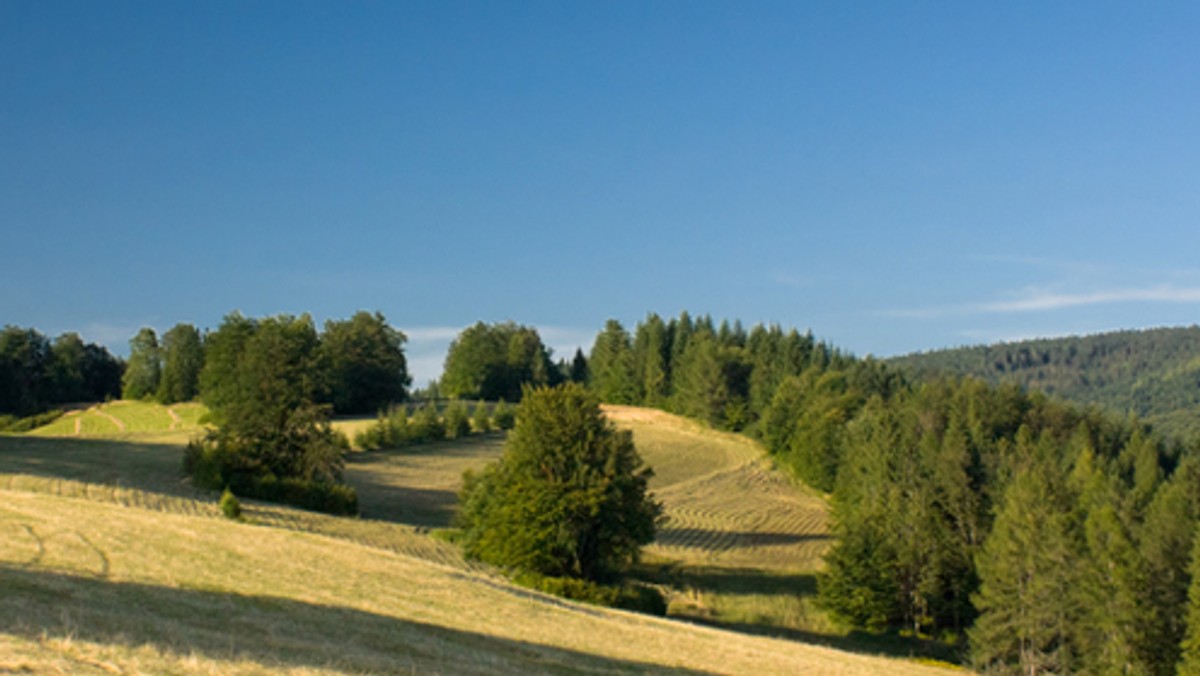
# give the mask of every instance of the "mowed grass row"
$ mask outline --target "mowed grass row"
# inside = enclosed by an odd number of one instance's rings
[[[782,571],[817,571],[830,541],[827,507],[823,498],[795,484],[769,465],[762,447],[743,436],[715,431],[687,419],[657,411],[630,407],[607,406],[606,412],[620,427],[631,430],[640,453],[656,474],[650,485],[665,507],[666,523],[650,551],[655,557],[698,566],[750,567]]]
[[[0,490],[0,669],[13,672],[288,673],[378,672],[391,673],[692,673],[933,674],[938,670],[917,664],[851,654],[793,642],[750,636],[565,602],[510,586],[502,580],[317,535],[198,517],[159,513],[64,497]]]
[[[667,519],[637,575],[668,592],[670,615],[746,631],[777,634],[859,650],[909,655],[911,647],[846,636],[815,606],[815,576],[829,542],[825,500],[794,485],[765,461],[762,447],[744,437],[718,432],[682,418],[657,411],[627,407],[604,408],[618,426],[632,431],[641,455],[656,472],[650,487],[664,504]],[[250,522],[290,530],[320,534],[468,572],[482,569],[464,561],[458,549],[429,535],[430,530],[452,525],[464,469],[480,469],[501,455],[504,436],[499,433],[393,451],[355,452],[348,457],[346,479],[358,489],[364,519],[340,519],[267,504],[244,503]],[[128,432],[93,440],[0,436],[0,450],[15,443],[19,452],[0,452],[0,486],[188,515],[217,517],[214,494],[195,492],[180,475],[182,445],[201,428],[165,430],[146,423],[142,432]],[[335,426],[362,425],[364,420],[336,421]],[[164,420],[149,411],[144,420]],[[21,443],[50,445],[19,448]],[[137,411],[140,404],[118,412]]]

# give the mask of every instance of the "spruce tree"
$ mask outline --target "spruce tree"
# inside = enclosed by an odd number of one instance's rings
[[[632,349],[629,335],[619,321],[609,318],[604,328],[597,336],[588,360],[590,377],[589,386],[599,397],[602,402],[615,404],[639,404],[639,395]]]
[[[1200,674],[1200,537],[1193,536],[1194,543],[1192,549],[1189,570],[1191,580],[1188,590],[1188,599],[1186,611],[1186,630],[1180,646],[1181,654],[1180,661],[1178,665],[1178,673],[1182,675],[1193,676]]]
[[[1066,673],[1078,667],[1072,637],[1080,617],[1066,592],[1075,584],[1079,545],[1073,541],[1069,500],[1065,500],[1065,480],[1045,447],[1033,449],[1028,432],[1018,435],[1017,470],[1004,493],[999,513],[977,561],[980,586],[974,601],[980,615],[968,633],[974,663],[984,671],[1033,673]]]

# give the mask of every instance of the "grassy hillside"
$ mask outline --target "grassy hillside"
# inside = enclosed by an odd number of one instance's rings
[[[893,364],[908,370],[920,377],[942,374],[971,375],[993,383],[1013,383],[1085,405],[1096,405],[1121,414],[1133,412],[1169,434],[1180,436],[1200,436],[1200,326],[1117,332],[1089,336],[1036,340],[955,349],[909,355],[891,360]]]
[[[245,503],[246,524],[221,520],[213,495],[195,490],[178,474],[182,444],[197,429],[135,404],[113,403],[96,411],[120,418],[126,431],[106,430],[97,438],[46,435],[0,436],[0,670],[246,672],[271,671],[606,672],[647,671],[758,673],[934,673],[924,666],[745,634],[764,632],[878,654],[898,647],[869,637],[840,635],[812,606],[813,576],[828,540],[823,499],[801,493],[765,464],[759,448],[741,437],[719,433],[659,412],[617,406],[607,410],[619,425],[632,430],[646,460],[658,470],[652,487],[665,504],[668,520],[640,575],[669,591],[672,615],[744,631],[738,634],[567,603],[511,586],[484,567],[464,561],[456,548],[428,534],[429,529],[450,525],[463,469],[486,465],[502,451],[500,434],[391,452],[355,453],[347,466],[347,479],[359,489],[364,519],[341,519],[268,504]]]

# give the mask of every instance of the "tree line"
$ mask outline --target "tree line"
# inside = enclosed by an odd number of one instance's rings
[[[1200,466],[1193,445],[1164,439],[1141,422],[1059,402],[1013,385],[995,386],[973,379],[932,378],[914,382],[887,365],[846,355],[804,334],[761,325],[746,331],[739,324],[684,315],[667,322],[652,313],[630,333],[610,319],[597,336],[587,361],[587,386],[605,402],[658,407],[759,438],[779,464],[810,485],[832,495],[835,540],[819,582],[819,600],[837,618],[851,627],[937,638],[966,648],[965,657],[979,668],[995,673],[1195,673],[1200,667],[1200,540],[1195,537],[1200,499]]]
[[[124,363],[102,346],[84,342],[76,333],[65,333],[52,340],[34,329],[6,326],[0,333],[0,429],[19,429],[22,423],[46,423],[56,415],[36,417],[63,405],[106,400],[119,396]]]
[[[1094,404],[1120,415],[1134,413],[1164,433],[1182,437],[1200,435],[1200,386],[1200,326],[1112,332],[1096,335],[1022,341],[920,353],[893,359],[888,362],[914,374],[918,379],[935,378],[947,375],[971,375],[993,384],[1014,383],[1085,405]]]

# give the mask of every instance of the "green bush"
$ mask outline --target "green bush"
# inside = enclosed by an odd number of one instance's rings
[[[355,443],[360,449],[375,450],[399,448],[409,443],[409,421],[406,407],[402,405],[393,408],[385,413],[381,413],[375,424],[355,436]]]
[[[418,444],[442,440],[446,437],[446,429],[439,415],[435,404],[427,403],[418,410],[409,421],[409,431],[408,438],[411,443]]]
[[[493,413],[493,420],[496,427],[502,430],[511,430],[515,425],[515,411],[505,400],[501,399],[497,404]]]
[[[627,584],[619,586],[603,585],[585,580],[574,578],[542,576],[532,572],[523,572],[514,577],[514,582],[522,586],[560,597],[589,604],[622,609],[658,616],[666,616],[667,604],[661,593],[655,588],[644,586]]]
[[[492,423],[489,412],[488,405],[482,399],[476,402],[472,412],[471,421],[471,425],[474,430],[479,433],[486,433],[492,430]]]
[[[240,503],[234,494],[227,487],[222,494],[219,503],[222,512],[226,518],[233,520],[240,520],[242,513]]]
[[[450,439],[458,439],[469,435],[471,431],[470,417],[466,406],[460,401],[455,400],[446,409],[444,413],[444,424],[446,437]]]
[[[315,478],[290,477],[282,479],[271,473],[259,474],[255,468],[245,466],[241,456],[218,444],[206,444],[194,439],[184,452],[184,470],[199,487],[217,490],[223,487],[240,496],[286,504],[305,509],[336,515],[358,515],[358,502],[356,490],[349,485]]]
[[[0,415],[0,432],[20,433],[27,432],[51,423],[64,415],[64,411],[57,409],[21,418],[11,415]]]

